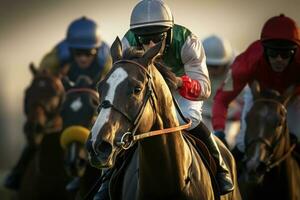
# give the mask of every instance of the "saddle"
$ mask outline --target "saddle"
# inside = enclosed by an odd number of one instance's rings
[[[210,153],[204,142],[203,142],[192,134],[186,131],[185,130],[183,137],[187,140],[193,145],[202,159],[206,167],[207,167],[211,174],[209,175],[213,176],[216,176],[217,172],[217,165],[214,159]]]
[[[218,183],[216,179],[217,171],[217,165],[215,161],[204,142],[203,142],[198,138],[192,134],[185,130],[183,135],[186,140],[191,144],[192,144],[201,158],[210,175],[213,189],[214,193],[215,199],[219,199],[220,197],[219,187]]]

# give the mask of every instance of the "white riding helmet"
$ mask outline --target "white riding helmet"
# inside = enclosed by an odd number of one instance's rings
[[[159,0],[142,0],[134,7],[132,12],[131,15],[130,24],[130,28],[134,33],[139,35],[155,33],[167,31],[169,29],[173,27],[174,23],[173,16],[170,9],[163,1]]]
[[[232,63],[234,58],[234,52],[231,45],[229,41],[225,39],[215,35],[212,35],[203,40],[203,46],[205,51],[206,57],[206,61],[207,65],[228,65]]]

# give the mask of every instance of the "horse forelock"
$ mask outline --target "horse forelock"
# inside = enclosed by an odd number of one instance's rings
[[[177,88],[177,84],[176,75],[170,70],[172,69],[161,62],[162,58],[161,56],[156,56],[158,57],[154,58],[154,62],[153,63],[157,70],[161,73],[163,77],[170,89],[175,89]],[[130,60],[134,59],[138,61],[138,59],[142,58],[145,52],[143,49],[136,47],[131,47],[127,49],[126,49],[123,54],[123,59],[127,59]],[[147,67],[146,65],[145,67]],[[156,59],[157,58],[159,59]]]
[[[136,47],[130,47],[126,49],[123,53],[123,59],[124,59],[130,60],[140,58],[144,55],[145,51],[143,49]]]

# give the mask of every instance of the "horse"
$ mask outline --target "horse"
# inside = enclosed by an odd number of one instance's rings
[[[59,139],[62,127],[62,120],[60,116],[60,108],[64,99],[65,91],[59,76],[53,75],[46,70],[37,70],[32,63],[30,67],[33,77],[32,81],[29,87],[26,89],[24,105],[26,117],[26,122],[24,128],[25,133],[27,137],[29,148],[35,148],[33,155],[28,164],[20,184],[20,188],[17,195],[18,199],[30,200],[39,199],[68,199],[68,195],[65,190],[65,186],[68,181],[68,177],[63,168],[63,152],[60,146]]]
[[[85,147],[85,143],[89,134],[89,130],[94,122],[97,114],[97,110],[99,102],[97,91],[92,87],[93,85],[92,81],[87,76],[81,76],[76,82],[74,86],[69,85],[69,89],[66,93],[65,100],[62,106],[61,113],[63,121],[63,131],[60,138],[60,142],[64,150],[65,168],[69,176],[75,177],[73,182],[66,187],[73,193],[75,199],[83,199],[86,194],[87,194],[101,175],[101,173],[98,169],[94,168],[89,165],[87,153]]]
[[[290,143],[290,136],[287,124],[287,105],[293,94],[293,87],[286,90],[283,96],[276,91],[272,90],[261,91],[258,82],[252,84],[251,89],[253,96],[253,104],[246,117],[245,148],[245,157],[242,164],[242,168],[239,177],[239,183],[243,199],[281,199],[300,200],[300,172],[298,163],[292,155],[293,150],[296,144]]]
[[[202,159],[196,151],[190,141],[186,140],[182,130],[188,128],[190,124],[179,125],[176,110],[171,91],[177,87],[176,77],[166,66],[154,66],[153,62],[162,47],[161,42],[143,54],[136,49],[127,50],[122,56],[121,40],[117,37],[111,48],[111,53],[114,62],[113,67],[105,79],[98,84],[98,91],[100,98],[99,114],[90,134],[86,144],[89,154],[89,160],[94,167],[103,168],[113,168],[118,161],[117,157],[123,153],[132,150],[132,156],[125,156],[124,160],[128,159],[128,162],[124,161],[121,165],[126,166],[118,182],[111,180],[109,186],[111,199],[133,200],[138,199],[218,199],[219,195],[215,196],[212,183],[212,178]],[[233,178],[236,187],[233,192],[219,198],[223,199],[241,199],[237,185],[234,159],[228,149],[218,141],[219,146]],[[136,148],[132,149],[133,143]]]

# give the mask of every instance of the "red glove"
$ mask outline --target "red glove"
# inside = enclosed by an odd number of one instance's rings
[[[185,75],[181,77],[182,81],[182,85],[179,89],[179,92],[181,96],[187,99],[195,101],[197,100],[199,96],[201,91],[201,87],[200,83],[196,80],[192,80],[189,76]]]

